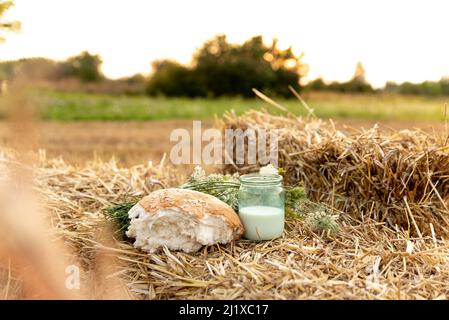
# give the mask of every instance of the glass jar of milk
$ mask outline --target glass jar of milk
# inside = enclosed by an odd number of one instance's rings
[[[238,196],[239,208],[239,216],[245,229],[244,237],[251,240],[270,240],[281,236],[284,229],[284,191],[282,183],[282,176],[277,174],[263,175],[258,173],[242,175],[240,178],[241,183]]]

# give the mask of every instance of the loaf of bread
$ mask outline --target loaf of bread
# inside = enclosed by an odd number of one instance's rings
[[[227,243],[240,237],[243,233],[243,227],[238,216],[230,206],[214,197],[200,192],[189,190],[172,188],[160,190],[151,193],[130,209],[128,215],[131,220],[126,235],[131,238],[135,238],[134,246],[148,252],[152,252],[164,246],[173,250],[182,250],[186,252],[193,252],[198,250],[204,245],[211,245],[219,243]]]

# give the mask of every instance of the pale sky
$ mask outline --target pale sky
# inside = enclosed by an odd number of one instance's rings
[[[172,58],[187,64],[193,52],[207,39],[224,32],[232,42],[240,42],[254,35],[262,34],[266,42],[270,42],[273,37],[277,37],[283,47],[292,45],[296,53],[305,52],[304,60],[309,66],[308,80],[321,76],[328,80],[348,80],[353,74],[357,61],[362,61],[367,72],[367,79],[376,86],[382,86],[388,79],[399,82],[408,81],[439,80],[442,76],[449,75],[449,0],[401,0],[333,0],[271,0],[229,0],[224,1],[204,0],[15,0],[16,5],[7,17],[22,21],[22,32],[8,35],[6,43],[0,45],[0,61],[24,57],[41,56],[56,59],[64,59],[85,50],[100,54],[104,60],[103,73],[113,78],[151,71],[150,61],[162,58]]]

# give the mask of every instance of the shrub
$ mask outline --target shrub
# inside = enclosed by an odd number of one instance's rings
[[[351,80],[344,82],[339,82],[335,81],[330,83],[331,84],[326,84],[322,78],[318,78],[312,81],[308,84],[306,88],[311,91],[329,91],[347,93],[367,93],[374,92],[373,87],[366,81],[365,76],[365,70],[361,62],[357,63],[354,75]]]
[[[92,82],[102,80],[104,77],[100,70],[100,67],[102,63],[102,58],[98,55],[92,55],[87,51],[83,51],[82,53],[76,56],[71,57],[66,61],[61,63],[59,67],[59,77],[64,78],[69,77],[73,77],[78,79],[84,82]]]
[[[225,36],[221,35],[205,42],[203,46],[194,54],[192,66],[187,67],[173,61],[165,60],[157,62],[153,64],[154,73],[149,83],[147,92],[151,95],[163,94],[169,96],[234,96],[253,97],[252,88],[256,88],[274,96],[290,96],[288,89],[289,84],[299,91],[299,81],[302,68],[300,57],[295,56],[291,48],[284,50],[279,49],[275,40],[270,47],[264,44],[261,36],[254,37],[241,44],[232,44],[228,42]]]

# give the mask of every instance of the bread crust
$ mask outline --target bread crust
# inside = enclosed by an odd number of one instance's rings
[[[184,213],[192,216],[199,220],[201,220],[206,214],[214,216],[223,216],[227,224],[239,234],[243,233],[244,229],[239,217],[231,207],[222,201],[210,195],[196,191],[176,188],[169,188],[155,191],[141,199],[139,203],[148,214],[153,214],[162,209],[171,209],[175,208]]]

